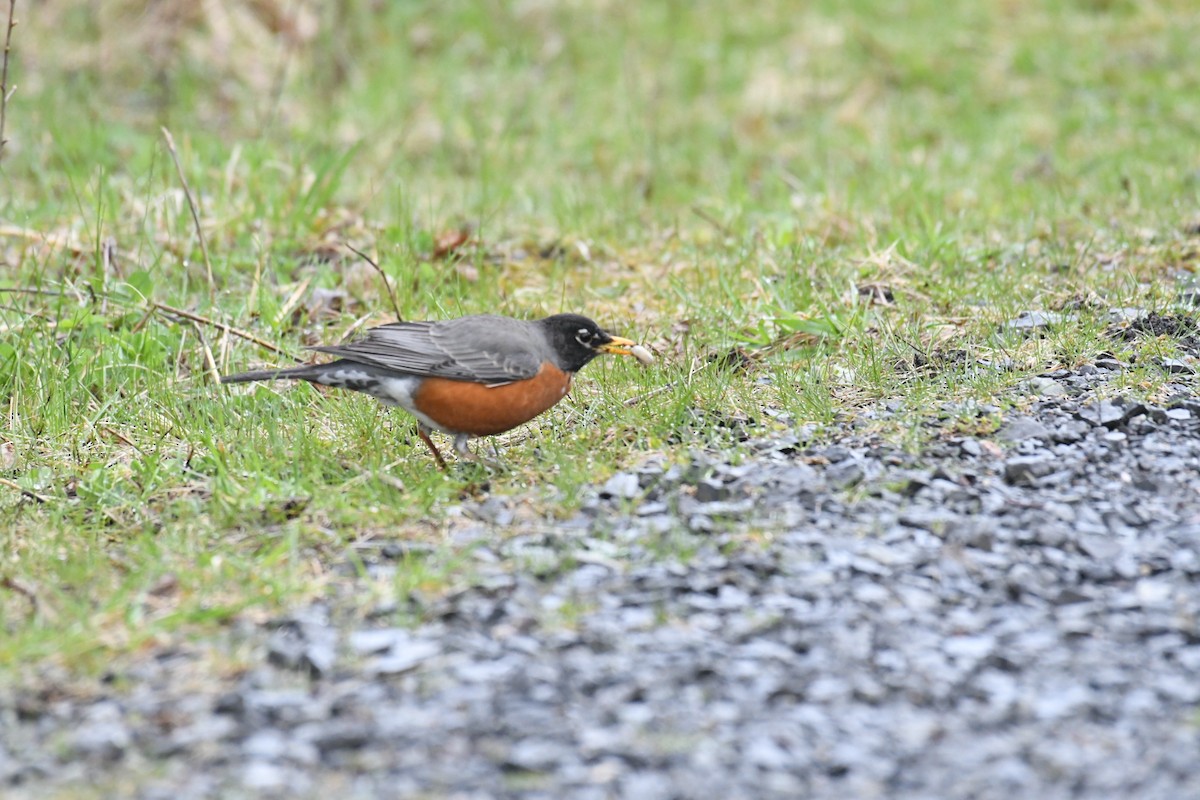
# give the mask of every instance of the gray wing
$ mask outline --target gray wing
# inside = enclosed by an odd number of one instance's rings
[[[511,318],[487,315],[476,315],[445,321],[392,323],[369,329],[365,338],[345,345],[314,347],[310,349],[335,355],[344,359],[413,375],[475,381],[497,384],[533,378],[548,355],[542,338],[532,338],[528,324]]]

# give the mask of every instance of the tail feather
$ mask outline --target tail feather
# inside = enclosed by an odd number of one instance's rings
[[[226,384],[281,379],[303,380],[313,378],[313,364],[291,368],[250,371],[221,377],[221,383]]]

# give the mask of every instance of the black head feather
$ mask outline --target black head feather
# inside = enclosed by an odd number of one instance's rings
[[[559,367],[565,371],[576,372],[596,357],[602,354],[600,347],[610,343],[614,340],[613,336],[599,327],[593,320],[578,314],[558,314],[542,319],[538,323],[543,329],[547,339],[557,358]]]

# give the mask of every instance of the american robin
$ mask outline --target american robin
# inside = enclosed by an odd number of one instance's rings
[[[470,459],[469,437],[499,434],[525,423],[555,405],[567,394],[573,375],[600,354],[633,355],[646,364],[649,352],[631,340],[610,335],[589,318],[575,314],[557,314],[532,322],[494,315],[475,315],[442,321],[396,322],[369,329],[365,338],[343,345],[309,348],[340,357],[334,362],[274,370],[259,370],[222,377],[221,383],[290,379],[364,392],[387,405],[401,407],[417,418],[418,434],[443,469],[446,463],[428,434],[434,429],[453,436],[455,451]]]

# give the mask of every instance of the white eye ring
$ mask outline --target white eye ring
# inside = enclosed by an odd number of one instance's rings
[[[587,346],[594,337],[593,333],[587,329],[579,329],[576,339],[581,345]]]

